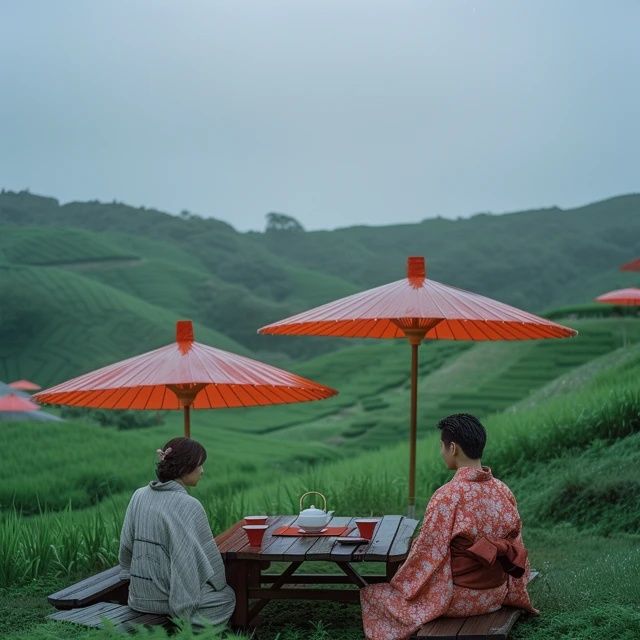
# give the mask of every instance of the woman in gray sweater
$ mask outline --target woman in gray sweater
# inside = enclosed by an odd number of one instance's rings
[[[135,491],[128,506],[121,534],[119,554],[120,578],[130,579],[128,604],[132,609],[143,612],[165,614],[197,624],[205,621],[215,624],[225,624],[230,618],[235,608],[235,593],[226,582],[224,565],[202,504],[187,493],[186,486],[195,487],[202,476],[206,453],[204,447],[194,440],[180,437],[170,440],[158,454],[160,459],[156,471],[158,479]]]

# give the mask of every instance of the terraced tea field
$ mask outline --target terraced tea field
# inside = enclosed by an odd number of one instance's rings
[[[633,318],[564,321],[579,331],[578,337],[565,340],[472,343],[454,342],[433,342],[422,345],[419,384],[419,422],[421,431],[432,428],[440,417],[457,412],[469,412],[482,418],[515,404],[558,377],[622,346],[622,332],[630,344],[640,341],[640,322]],[[296,409],[295,423],[287,419],[278,424],[266,414],[256,417],[250,428],[272,433],[277,436],[303,434],[307,438],[324,441],[346,448],[375,448],[406,439],[408,430],[409,390],[409,348],[403,341],[393,344],[382,344],[371,341],[365,346],[358,346],[342,353],[331,354],[302,365],[300,371],[340,390],[340,396],[322,403],[321,415],[313,415],[315,407],[302,405]],[[332,407],[338,407],[331,414],[325,415]]]

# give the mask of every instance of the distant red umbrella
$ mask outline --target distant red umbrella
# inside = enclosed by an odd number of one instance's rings
[[[41,389],[41,386],[28,380],[20,379],[22,380],[15,381],[8,384],[11,388],[23,391],[36,391]]]
[[[7,394],[7,395],[0,397],[0,412],[30,412],[40,410],[40,406],[29,399],[12,393]]]
[[[190,409],[208,409],[294,403],[323,399],[335,395],[337,391],[291,373],[242,356],[237,355],[195,342],[191,321],[178,321],[176,328],[176,342],[160,348],[99,369],[35,394],[35,398],[44,403],[111,409],[184,410],[185,437],[190,437]]]
[[[620,270],[625,271],[640,271],[640,258],[631,261],[627,263],[626,263],[620,267]]]
[[[260,328],[259,333],[287,335],[308,335],[365,338],[407,338],[412,346],[409,490],[409,511],[413,512],[415,503],[415,468],[416,446],[418,347],[423,339],[472,340],[519,340],[568,337],[577,334],[574,330],[483,296],[441,284],[426,277],[426,265],[423,257],[409,257],[406,278],[338,300]]]
[[[640,289],[636,288],[626,288],[608,292],[599,296],[595,300],[598,302],[624,306],[633,306],[640,305]]]

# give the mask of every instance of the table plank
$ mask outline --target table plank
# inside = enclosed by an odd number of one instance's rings
[[[240,520],[239,526],[226,537],[222,542],[222,544],[218,544],[219,551],[225,560],[228,555],[234,553],[233,551],[241,540],[245,541],[247,540],[245,532],[241,527],[242,525]],[[228,557],[234,557],[233,555]]]
[[[216,542],[219,548],[233,535],[234,535],[239,528],[241,528],[244,523],[244,519],[235,523],[230,527],[223,532],[215,536]]]
[[[392,543],[388,556],[388,561],[391,562],[401,561],[405,559],[409,551],[412,538],[419,521],[414,519],[404,518]]]
[[[263,544],[261,548],[252,558],[268,561],[287,561],[286,552],[295,542],[297,538],[293,536],[273,536],[271,531],[271,536],[267,545]],[[299,516],[285,516],[287,520],[283,520],[278,526],[282,526],[291,524]]]
[[[353,558],[355,551],[362,546],[368,546],[368,543],[364,543],[360,545],[344,545],[336,542],[336,538],[329,538],[331,544],[328,555],[325,555],[324,558],[332,561],[343,562],[350,562]],[[359,531],[356,528],[348,534],[348,537],[360,537]],[[349,526],[355,526],[355,517],[349,519]]]
[[[262,560],[264,552],[274,541],[280,538],[273,535],[276,530],[283,526],[288,526],[298,516],[273,516],[268,521],[269,527],[265,532],[262,543],[260,547],[250,547],[245,535],[246,544],[240,548],[235,553],[236,559],[253,560]]]
[[[356,556],[365,561],[379,561],[386,562],[396,534],[403,520],[403,516],[395,515],[385,515],[377,526],[372,541],[367,548],[361,551],[356,551]]]
[[[483,640],[487,638],[498,640],[507,640],[510,631],[513,626],[521,614],[521,610],[508,607],[504,607],[493,613],[476,616],[471,616],[465,619],[464,623],[458,633],[458,640]]]
[[[457,640],[459,631],[464,623],[465,618],[439,618],[431,622],[425,624],[417,633],[414,637],[419,638],[432,637],[436,637],[440,640]]]
[[[341,546],[336,544],[336,540],[337,536],[318,536],[314,538],[310,538],[315,542],[306,550],[305,560],[315,561],[320,560],[329,560],[334,547]],[[328,526],[335,527],[342,527],[351,525],[353,518],[346,516],[334,516],[331,520]],[[354,548],[348,548],[349,554],[349,558]]]

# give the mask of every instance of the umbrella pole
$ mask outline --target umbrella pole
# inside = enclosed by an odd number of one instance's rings
[[[411,343],[411,395],[410,418],[410,449],[409,472],[409,488],[408,511],[408,517],[415,518],[415,487],[416,465],[417,416],[417,385],[418,363],[418,353],[419,343]]]
[[[183,409],[184,417],[184,433],[186,438],[190,438],[190,405],[184,405]]]
[[[205,383],[191,383],[187,384],[171,384],[165,385],[177,396],[180,405],[183,407],[184,426],[184,433],[186,438],[190,438],[190,407],[197,395],[206,385]]]
[[[409,484],[409,491],[407,515],[411,518],[415,518],[415,487],[416,465],[417,418],[417,391],[418,369],[418,349],[426,333],[427,329],[423,327],[413,327],[403,329],[411,345],[411,393],[410,416],[410,435]]]

